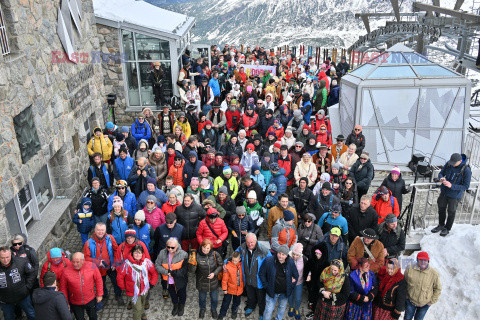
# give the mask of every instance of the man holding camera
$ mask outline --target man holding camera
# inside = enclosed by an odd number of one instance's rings
[[[467,163],[468,161],[466,155],[462,155],[458,153],[454,153],[439,173],[439,178],[441,183],[440,190],[440,194],[437,201],[439,214],[439,225],[431,230],[432,233],[440,232],[441,237],[448,235],[452,227],[455,217],[457,206],[465,191],[469,189],[472,174],[471,170]]]

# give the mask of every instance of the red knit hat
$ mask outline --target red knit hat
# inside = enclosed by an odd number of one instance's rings
[[[249,143],[246,147],[246,149],[250,149],[255,150],[255,148],[253,144],[251,143]]]
[[[279,148],[280,150],[281,146],[281,143],[277,141],[274,145],[274,147]]]
[[[205,126],[208,125],[213,125],[212,121],[208,120],[205,121]]]
[[[125,232],[125,238],[130,237],[128,236],[136,237],[137,235],[135,230],[133,229],[127,229]]]
[[[306,124],[304,124],[302,129],[305,129],[310,130],[310,127]]]
[[[421,251],[423,252],[419,252],[417,256],[417,260],[425,260],[429,261],[430,260],[429,256],[427,252]]]

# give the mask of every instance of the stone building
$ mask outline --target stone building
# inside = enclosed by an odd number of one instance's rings
[[[28,236],[28,243],[39,250],[39,256],[44,257],[47,249],[60,243],[60,239],[70,226],[73,207],[85,186],[88,157],[86,149],[87,136],[94,126],[103,123],[102,108],[106,104],[101,63],[92,63],[92,56],[99,51],[100,45],[98,40],[92,1],[88,0],[0,0],[0,153],[0,244],[6,244],[14,233],[23,232]]]
[[[181,57],[191,40],[190,30],[195,26],[195,19],[185,15],[163,9],[143,1],[129,0],[93,0],[99,40],[104,62],[103,67],[105,90],[107,94],[114,93],[117,97],[116,120],[120,123],[131,123],[134,117],[145,107],[156,108],[149,76],[155,61],[160,61],[165,74],[164,92],[166,97],[179,94],[176,83],[181,66]]]

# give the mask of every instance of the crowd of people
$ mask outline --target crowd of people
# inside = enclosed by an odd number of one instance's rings
[[[151,290],[160,290],[165,301],[171,299],[173,316],[184,316],[188,281],[195,281],[198,292],[198,318],[205,318],[208,295],[213,319],[236,318],[243,298],[245,315],[270,320],[275,309],[277,320],[283,319],[284,313],[295,319],[398,319],[404,311],[404,319],[422,319],[430,306],[438,301],[441,291],[439,274],[429,263],[429,255],[422,251],[403,274],[398,258],[405,249],[405,233],[398,219],[402,206],[402,196],[409,191],[398,167],[394,167],[373,195],[368,194],[374,173],[360,125],[356,125],[346,138],[339,133],[332,142],[328,106],[338,102],[338,83],[349,67],[344,58],[337,66],[329,59],[317,67],[311,58],[296,57],[290,52],[268,52],[258,46],[243,52],[225,44],[222,51],[213,46],[211,73],[200,58],[191,65],[187,55],[179,78],[186,111],[175,114],[167,105],[156,115],[147,107],[130,126],[118,126],[108,121],[105,129],[95,128],[87,147],[91,162],[86,170],[89,184],[77,206],[73,218],[83,245],[83,251],[74,253],[69,259],[61,248],[51,248],[37,280],[39,260],[23,235],[14,236],[11,247],[0,247],[0,301],[5,320],[13,320],[17,308],[23,309],[29,319],[71,319],[72,312],[76,319],[95,319],[109,297],[106,282],[110,278],[118,308],[132,309],[134,320],[146,319]],[[465,183],[464,159],[454,155],[443,173],[442,189],[451,191],[443,200],[443,221],[449,204],[447,225],[439,226],[438,231],[448,230],[453,223],[452,208]],[[245,75],[241,63],[276,66],[276,77],[266,72],[258,76]],[[300,303],[306,300],[310,311],[301,314]],[[218,291],[223,291],[223,300],[218,311]]]

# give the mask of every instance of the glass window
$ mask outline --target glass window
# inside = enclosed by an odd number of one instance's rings
[[[140,90],[142,106],[155,105],[152,83],[153,62],[139,62],[141,87]],[[171,62],[161,62],[161,67],[164,72],[164,76],[163,80],[164,86],[164,93],[165,97],[172,96],[172,89],[171,66]]]
[[[124,57],[128,60],[135,60],[135,50],[133,38],[133,32],[128,31],[126,30],[122,30],[122,37],[123,49]]]
[[[458,77],[458,75],[451,71],[443,67],[436,65],[431,64],[433,65],[422,66],[418,65],[414,66],[415,71],[421,76],[426,76],[426,77],[430,76],[435,77],[435,76]]]
[[[6,55],[10,52],[7,35],[5,22],[1,7],[0,8],[0,51],[2,55]]]
[[[374,70],[368,77],[369,79],[382,78],[409,78],[407,77],[415,78],[416,76],[415,74],[409,66],[390,66],[392,67],[384,66],[386,67],[381,66]]]
[[[139,90],[138,81],[138,76],[137,72],[136,63],[134,62],[126,62],[125,65],[126,80],[128,90],[129,104],[130,105],[140,105],[140,98],[138,88]]]
[[[364,79],[367,75],[374,67],[374,65],[370,64],[367,64],[363,65],[351,72],[350,74],[361,78]]]
[[[138,52],[138,60],[170,60],[170,50],[169,41],[164,40],[155,38],[140,34],[136,34],[136,44]]]
[[[53,191],[48,171],[46,164],[37,174],[33,179],[33,184],[37,203],[39,212],[41,213],[47,205],[53,198]]]

